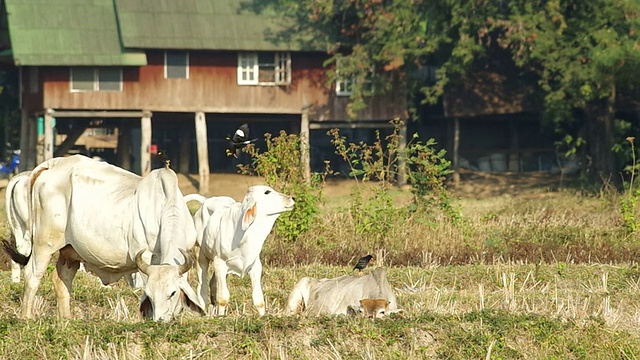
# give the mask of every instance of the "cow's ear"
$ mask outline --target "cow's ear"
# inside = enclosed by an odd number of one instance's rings
[[[204,304],[200,304],[198,297],[188,283],[183,277],[179,282],[179,286],[181,290],[181,300],[183,304],[183,307],[203,315],[207,314],[204,308]]]
[[[242,221],[242,231],[246,231],[251,224],[252,224],[256,217],[257,213],[257,204],[254,202],[252,202],[245,208]]]
[[[142,300],[140,307],[140,313],[143,319],[150,318],[154,317],[153,316],[153,308],[149,298],[144,294],[143,293]]]

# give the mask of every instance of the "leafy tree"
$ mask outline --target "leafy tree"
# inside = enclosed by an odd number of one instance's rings
[[[636,0],[473,0],[266,0],[255,3],[261,8],[275,6],[288,18],[295,19],[290,32],[310,34],[312,40],[329,43],[329,64],[341,59],[341,76],[352,76],[356,81],[353,91],[351,109],[353,115],[366,104],[364,99],[373,93],[386,92],[393,78],[405,80],[411,94],[422,93],[425,102],[436,103],[449,84],[464,80],[464,75],[482,68],[497,69],[517,65],[523,75],[533,76],[544,93],[545,116],[559,125],[575,119],[581,121],[581,138],[572,133],[575,143],[586,142],[594,178],[610,178],[618,169],[612,151],[616,142],[614,128],[616,97],[621,88],[637,88],[640,77],[640,45],[638,34],[640,22],[640,2]],[[438,65],[436,83],[426,84],[417,70],[425,65]],[[329,81],[334,81],[336,74],[331,72]],[[376,86],[367,86],[371,78]]]
[[[612,151],[616,141],[622,142],[623,138],[615,140],[615,116],[617,95],[621,89],[637,88],[640,83],[640,2],[633,0],[611,0],[571,1],[550,0],[510,2],[511,15],[507,21],[497,25],[505,30],[504,45],[510,49],[517,64],[539,74],[540,84],[546,94],[545,101],[547,115],[556,122],[572,121],[576,109],[582,120],[582,133],[586,140],[587,154],[590,158],[594,177],[609,178],[621,168],[617,165]]]

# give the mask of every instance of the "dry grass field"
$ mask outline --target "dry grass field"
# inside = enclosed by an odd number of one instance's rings
[[[11,284],[9,271],[0,271],[0,359],[424,359],[638,359],[640,353],[640,270],[634,257],[640,247],[636,235],[623,232],[615,194],[589,195],[564,186],[564,179],[546,174],[489,174],[464,172],[459,188],[450,189],[466,223],[460,228],[440,224],[414,225],[406,232],[393,231],[378,247],[357,248],[365,240],[340,229],[341,213],[347,213],[353,182],[333,180],[324,185],[319,227],[300,244],[281,244],[272,235],[265,244],[263,284],[268,315],[259,319],[251,305],[250,280],[229,276],[231,299],[229,315],[221,318],[202,318],[189,313],[166,325],[141,321],[137,312],[140,291],[129,288],[122,281],[110,287],[102,287],[94,276],[79,272],[72,297],[73,321],[57,320],[50,275],[40,285],[36,320],[26,321],[18,318],[22,284]],[[358,253],[373,252],[376,256],[375,265],[384,266],[405,315],[376,320],[344,317],[289,317],[281,315],[289,292],[297,280],[303,276],[332,277],[348,273]],[[247,186],[261,182],[259,178],[230,174],[211,174],[210,195],[228,195],[241,200]],[[179,176],[183,193],[195,192],[196,176]],[[395,194],[399,204],[409,195],[400,189]]]

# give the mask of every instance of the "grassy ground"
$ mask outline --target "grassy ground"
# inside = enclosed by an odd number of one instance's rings
[[[263,282],[268,315],[259,319],[252,308],[249,278],[229,277],[231,295],[230,314],[222,318],[202,318],[189,313],[166,325],[141,321],[137,313],[139,292],[120,282],[111,287],[102,287],[94,276],[79,272],[72,297],[73,321],[58,321],[50,275],[40,285],[36,320],[26,321],[17,318],[23,284],[11,284],[9,271],[0,271],[0,359],[47,359],[72,358],[93,359],[218,359],[222,358],[333,359],[482,359],[637,359],[640,355],[640,272],[634,253],[638,247],[637,235],[623,232],[615,197],[585,195],[574,190],[557,190],[558,179],[541,179],[532,185],[498,177],[471,174],[458,190],[456,201],[466,222],[462,227],[434,224],[410,226],[407,233],[396,229],[377,245],[339,228],[350,189],[340,186],[326,190],[323,220],[303,244],[284,244],[271,237],[265,245]],[[340,317],[282,317],[285,301],[294,283],[303,276],[332,277],[349,272],[356,257],[364,252],[374,252],[377,264],[386,267],[400,306],[407,311],[405,316],[377,320]],[[230,190],[210,186],[219,193],[241,198],[242,192],[232,180]]]

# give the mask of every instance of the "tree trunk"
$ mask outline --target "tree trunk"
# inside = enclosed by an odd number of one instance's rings
[[[589,172],[592,180],[605,183],[610,181],[617,184],[621,181],[617,173],[618,171],[612,149],[614,144],[613,126],[615,117],[615,86],[612,86],[611,93],[607,98],[594,101],[586,105],[584,114],[587,131],[587,147],[590,160]]]

